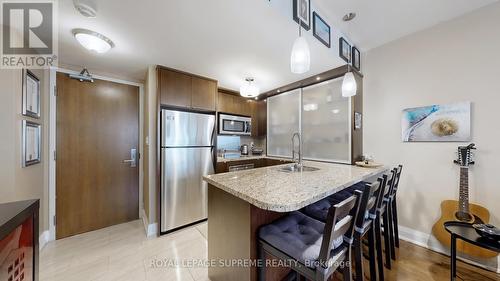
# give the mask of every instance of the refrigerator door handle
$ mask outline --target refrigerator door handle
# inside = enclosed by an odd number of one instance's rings
[[[216,173],[216,168],[217,158],[214,153],[215,153],[214,151],[215,147],[212,146],[211,149],[212,161],[214,173]]]

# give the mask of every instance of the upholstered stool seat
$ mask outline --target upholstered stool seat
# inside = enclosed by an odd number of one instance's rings
[[[293,212],[288,215],[272,223],[262,227],[259,231],[259,238],[271,245],[278,250],[284,253],[310,268],[316,268],[321,246],[325,224],[313,218],[307,216],[299,212]],[[343,242],[343,237],[339,237],[333,244],[331,255],[333,257],[341,253],[345,248],[339,248]]]

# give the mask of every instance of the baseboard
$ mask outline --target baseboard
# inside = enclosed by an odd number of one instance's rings
[[[48,230],[43,232],[42,233],[39,237],[39,249],[42,250],[50,240],[50,233]]]
[[[428,249],[448,256],[450,255],[450,250],[439,243],[439,241],[430,234],[428,234],[406,227],[399,225],[399,233],[400,239],[411,243]],[[500,268],[491,266],[459,256],[458,259],[469,264],[483,268],[490,271],[500,273]]]
[[[149,237],[157,236],[157,223],[149,224],[148,218],[146,214],[144,209],[142,209],[141,212],[141,216],[144,226],[146,234]]]

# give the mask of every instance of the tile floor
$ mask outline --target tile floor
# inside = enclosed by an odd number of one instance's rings
[[[166,281],[172,280],[181,281],[209,281],[206,268],[187,264],[176,266],[173,261],[183,262],[198,261],[207,258],[207,224],[203,223],[159,238],[150,238],[146,237],[142,221],[135,221],[48,243],[40,253],[40,281],[110,281],[114,280],[127,281],[161,280]]]

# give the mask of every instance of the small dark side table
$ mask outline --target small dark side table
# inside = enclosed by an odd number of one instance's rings
[[[461,222],[449,221],[451,222],[444,222],[445,230],[451,234],[451,281],[455,280],[456,274],[456,261],[457,257],[456,244],[456,240],[459,239],[477,246],[490,250],[495,251],[500,253],[500,242],[480,236],[475,230],[472,225],[467,223]]]

